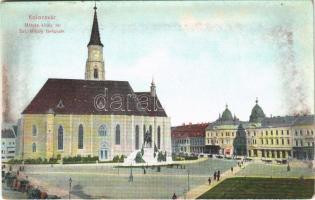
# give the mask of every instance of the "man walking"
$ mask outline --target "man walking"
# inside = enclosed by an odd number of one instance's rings
[[[217,181],[221,180],[220,179],[220,170],[218,170],[217,177]]]
[[[217,176],[217,172],[215,170],[213,177],[214,175],[214,180],[216,180]]]
[[[209,176],[208,180],[210,186],[211,184],[211,178]]]

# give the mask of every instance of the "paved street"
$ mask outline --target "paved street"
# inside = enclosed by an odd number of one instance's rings
[[[157,172],[157,169],[147,169],[147,173],[143,175],[143,169],[133,169],[133,182],[128,182],[130,173],[130,169],[119,169],[104,165],[99,166],[95,165],[83,166],[72,166],[60,165],[52,167],[50,166],[27,166],[25,173],[32,179],[37,181],[37,183],[44,182],[46,188],[52,188],[56,187],[61,188],[62,196],[64,196],[69,187],[68,181],[70,176],[72,179],[72,194],[81,198],[166,198],[164,199],[170,198],[173,194],[175,192],[177,196],[183,196],[188,188],[188,170],[189,172],[189,182],[190,190],[206,182],[210,174],[212,176],[214,171],[220,169],[222,172],[230,169],[230,167],[236,165],[236,161],[212,159],[210,160],[202,161],[197,163],[187,164],[184,170],[176,167],[170,168],[162,167],[161,172]]]

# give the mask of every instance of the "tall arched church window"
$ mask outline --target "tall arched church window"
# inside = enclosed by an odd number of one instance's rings
[[[84,134],[83,125],[81,124],[79,125],[78,136],[78,149],[83,149],[84,138]]]
[[[158,126],[157,131],[157,143],[158,149],[160,149],[161,137],[161,132],[160,134],[161,129],[160,131],[160,126]]]
[[[100,126],[98,132],[100,137],[101,136],[106,136],[107,134],[107,129],[105,124],[104,124]]]
[[[138,150],[139,148],[139,127],[140,126],[136,125],[135,130],[135,149]]]
[[[118,124],[116,125],[115,138],[115,143],[116,145],[120,145],[120,125]]]
[[[98,70],[96,69],[94,69],[94,78],[98,78]]]
[[[59,126],[58,131],[58,150],[63,150],[63,127],[61,126]]]
[[[145,142],[145,139],[146,127],[147,126],[143,125],[143,142]]]
[[[32,135],[35,136],[37,135],[37,129],[36,125],[32,125]]]

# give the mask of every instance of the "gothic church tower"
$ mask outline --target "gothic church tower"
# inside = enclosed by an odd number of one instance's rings
[[[85,79],[88,80],[105,80],[105,73],[103,55],[103,44],[101,43],[98,25],[97,15],[96,11],[97,7],[95,5],[94,10],[94,17],[91,35],[90,40],[87,46],[88,48],[88,58],[86,62]]]

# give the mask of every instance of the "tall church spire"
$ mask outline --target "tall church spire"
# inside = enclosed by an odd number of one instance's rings
[[[94,16],[90,40],[87,47],[88,47],[88,57],[86,62],[85,79],[88,80],[105,80],[105,71],[103,55],[103,44],[101,43],[99,30],[97,16],[97,11],[96,13],[97,8],[95,4],[94,9]]]
[[[95,3],[94,10],[94,16],[92,29],[89,43],[87,44],[90,45],[99,45],[103,47],[103,44],[101,43],[98,24],[97,14],[96,10],[97,10],[96,4]]]

